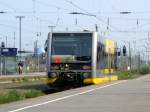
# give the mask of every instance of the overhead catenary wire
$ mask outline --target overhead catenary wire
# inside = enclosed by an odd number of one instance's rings
[[[73,6],[88,14],[89,14],[96,15],[91,13],[90,13],[86,10],[82,8],[73,2],[68,0],[63,0],[69,3]],[[137,27],[132,28],[131,30],[123,31],[114,26],[109,23],[109,27],[112,28],[108,30],[111,31],[111,29],[113,29],[117,31],[118,32],[138,32],[136,31],[130,31],[137,28]],[[108,25],[108,22],[104,21],[104,20],[98,17],[97,18],[97,14],[96,16],[92,16],[95,18],[99,21],[105,24],[106,25]],[[145,24],[143,24],[139,26],[139,25],[138,23],[138,27],[142,27],[146,25],[149,25],[149,23]],[[138,21],[140,20],[142,19],[138,19]],[[134,19],[137,20],[137,19],[138,18]],[[144,20],[143,18],[142,20]],[[141,32],[143,32],[142,30]],[[147,18],[147,20],[148,20],[148,19]],[[127,33],[127,35],[128,35],[128,34]]]
[[[105,24],[106,25],[108,25],[108,23],[101,19],[102,18],[96,17],[98,16],[92,13],[90,13],[86,10],[82,8],[73,2],[68,0],[63,0],[66,2],[70,4],[78,9],[79,9],[84,12],[84,13],[88,15],[89,14],[90,15],[94,15],[92,17],[96,18],[97,20]],[[115,27],[110,24],[109,25],[109,27],[116,30],[120,30],[119,29]]]
[[[2,5],[14,11],[15,12],[16,12],[16,8],[15,8],[8,4],[1,1],[0,0],[0,5]]]
[[[50,21],[52,20],[48,20],[38,17],[35,18],[41,19],[40,20],[48,23],[49,24],[50,23],[56,26],[59,26],[57,25],[62,26],[64,26],[57,23],[60,21],[60,10],[67,11],[67,12],[72,10],[68,9],[55,5],[41,1],[42,0],[36,0],[32,1],[35,2],[41,5],[48,7],[52,7],[58,10],[56,11],[58,12],[51,12],[53,13],[47,12],[43,12],[43,13],[48,14],[53,14],[51,13],[56,14],[57,14],[58,17],[57,18],[56,22]],[[42,12],[35,11],[37,12],[35,13],[42,13]],[[33,6],[34,8],[36,7],[34,6]],[[35,3],[34,4],[35,6]],[[62,15],[62,12],[61,13]],[[66,14],[67,14],[67,13],[66,12]]]
[[[63,0],[66,2],[72,5],[78,9],[79,9],[84,12],[88,14],[91,14],[89,12],[82,8],[77,5],[71,1],[67,0]]]
[[[35,2],[44,6],[51,7],[49,6],[56,8],[58,11],[58,8],[61,12],[61,10],[65,11],[69,12],[67,11],[72,11],[72,10],[61,7],[60,6],[54,5],[50,3],[43,2],[42,0],[34,0]],[[80,10],[85,12],[85,13],[89,14],[90,13],[86,10],[82,8],[70,0],[63,0],[70,4],[77,8],[77,9],[81,9]],[[117,29],[114,25],[110,24],[109,23],[110,28],[110,32],[114,30],[113,29],[117,31],[118,29],[118,32],[122,32],[118,27]],[[102,23],[106,25],[107,25],[107,22],[103,19],[100,17],[96,16],[95,18]],[[58,17],[57,20],[58,18],[57,22],[51,22],[53,21],[50,22],[50,20],[47,20],[49,21],[43,19],[43,18],[39,19],[46,22],[47,21],[47,23],[49,22],[54,24],[55,24],[60,21],[58,21],[59,19]],[[50,14],[50,12],[49,11],[45,11],[43,12],[41,11],[42,12],[37,11],[36,13],[42,13],[46,12],[44,13],[46,14]],[[24,11],[24,13],[33,13],[29,11],[29,12]],[[57,16],[58,16],[57,12],[59,11],[55,12],[53,12],[57,14]],[[20,11],[20,13],[23,13],[23,11]],[[111,21],[111,19],[113,18],[109,17]],[[59,13],[64,14],[62,12]],[[19,12],[18,9],[17,12]],[[38,18],[40,18],[39,16]],[[140,19],[139,20],[140,22]],[[140,25],[139,26],[140,28]]]
[[[67,11],[72,11],[72,10],[65,8],[55,5],[48,3],[46,3],[40,0],[36,0],[36,2],[42,5],[49,7],[53,7],[57,9],[63,10],[69,12]]]
[[[102,18],[96,17],[98,16],[92,13],[90,13],[76,4],[71,1],[67,0],[64,0],[64,1],[69,3],[73,6],[79,9],[84,12],[85,12],[85,15],[88,14],[86,15],[90,14],[88,15],[94,15],[91,17],[93,17],[100,22],[105,24],[107,27],[108,23],[101,19]],[[108,30],[111,31],[111,29],[116,29],[114,30],[120,31],[120,29],[118,29],[118,28],[114,26],[109,23],[109,28],[112,28]],[[129,37],[131,36],[127,33],[127,34]],[[83,15],[84,13],[80,13]]]

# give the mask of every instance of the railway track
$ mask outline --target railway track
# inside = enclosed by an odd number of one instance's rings
[[[34,89],[41,91],[45,94],[50,94],[58,92],[67,90],[82,87],[78,85],[70,86],[63,86],[59,88],[53,87],[49,87],[45,82],[39,81],[35,81],[37,82],[27,82],[15,83],[1,84],[0,85],[0,92],[8,91],[12,90],[25,91],[31,90]]]

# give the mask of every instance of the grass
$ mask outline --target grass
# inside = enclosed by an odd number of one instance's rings
[[[138,77],[142,75],[145,75],[150,73],[150,67],[143,67],[141,68],[139,69],[141,70],[137,70],[125,71],[121,71],[117,72],[118,78],[120,80],[133,79]]]
[[[32,98],[37,97],[43,95],[43,92],[38,90],[36,90],[32,89],[34,90],[29,90],[29,91],[25,93],[25,98]]]
[[[44,93],[42,91],[33,89],[25,92],[23,92],[15,90],[11,90],[6,92],[0,93],[0,104],[2,104],[12,102],[26,99],[31,98],[32,98],[44,95]]]
[[[13,82],[13,83],[22,83],[22,82],[38,82],[38,81],[42,81],[45,82],[47,78],[46,77],[19,77],[19,78],[11,78],[11,79],[8,79],[8,80],[10,80],[11,82]],[[7,80],[7,79],[6,80]]]
[[[31,98],[32,98],[44,95],[45,94],[41,91],[43,90],[32,89],[28,89],[30,90],[25,91],[27,90],[24,91],[14,90],[1,91],[0,94],[0,104],[2,104],[12,102],[26,99]],[[147,74],[150,73],[150,68],[148,67],[143,67],[139,70],[123,71],[121,71],[117,72],[118,78],[119,80],[132,79],[133,79],[141,75]],[[33,78],[35,82],[36,81],[43,79],[41,80],[45,80],[45,77],[44,79],[37,77],[29,78],[25,77],[23,78],[17,78],[11,79],[13,83],[14,82],[32,82]]]
[[[133,79],[137,77],[137,75],[129,71],[122,71],[117,73],[119,81],[120,80]]]
[[[140,70],[140,74],[142,75],[150,73],[150,67],[142,67]]]
[[[29,78],[25,77],[22,78],[23,82],[28,82],[29,80]]]
[[[18,92],[14,90],[10,91],[8,93],[4,93],[0,94],[0,104],[7,103],[14,101],[16,101],[20,99],[20,96]]]

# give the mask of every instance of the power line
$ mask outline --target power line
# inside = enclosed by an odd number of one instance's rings
[[[67,0],[63,0],[66,2],[67,2],[73,6],[77,8],[86,13],[85,15],[88,14],[86,15],[90,14],[88,15],[94,15],[93,17],[97,19],[99,21],[107,25],[109,24],[103,20],[95,15],[95,14],[91,13],[90,13],[84,9],[77,5],[71,1]],[[109,25],[110,27],[116,30],[120,30],[119,29],[115,27],[110,24]],[[83,14],[85,13],[80,13]]]
[[[12,25],[0,24],[0,27],[3,26],[10,29],[16,29],[17,31],[17,27]],[[23,27],[23,28],[25,31],[34,32],[34,31],[29,29],[29,27],[27,28]]]
[[[127,30],[130,30],[136,29],[139,28],[137,29],[144,27],[148,25],[150,25],[150,21],[149,23],[146,23],[141,25],[137,27],[134,27]]]
[[[136,21],[137,19],[138,18],[139,21],[150,21],[150,18],[142,18],[136,17],[132,18],[126,18],[122,17],[124,18],[120,17],[113,17],[109,16],[110,19],[117,20],[118,22],[118,20],[131,21]],[[107,20],[108,16],[101,16],[102,18],[106,18]]]
[[[77,5],[71,1],[67,0],[63,0],[66,2],[70,4],[84,12],[88,14],[91,14],[89,12],[82,8]]]
[[[37,12],[36,10],[36,14],[56,14],[58,12],[52,11],[54,12],[50,11],[39,11]],[[20,13],[27,14],[34,14],[34,12],[32,11],[19,11],[15,12],[15,13],[16,14]],[[8,11],[7,10],[8,15],[10,13],[11,14],[12,13],[13,15],[14,12]],[[69,13],[61,12],[61,14],[67,14]]]
[[[10,5],[5,3],[1,1],[0,0],[0,5],[1,5],[5,6],[9,8],[15,12],[16,12],[16,9]]]
[[[91,17],[93,17],[99,21],[107,25],[108,25],[108,22],[106,22],[100,18],[98,17],[96,17],[98,16],[92,13],[90,13],[84,9],[77,5],[71,1],[67,0],[63,0],[69,3],[73,6],[79,9],[84,12],[88,15],[88,14],[91,15],[95,15]],[[106,27],[109,27],[118,31],[121,29],[119,29],[114,26],[112,26],[109,22],[109,26]],[[129,34],[126,35],[131,36]],[[83,13],[80,14],[83,15]]]
[[[44,1],[36,0],[36,2],[42,5],[49,7],[55,7],[53,8],[60,9],[66,11],[70,11],[72,10],[61,7],[51,4],[43,2]]]
[[[83,11],[88,14],[92,14],[90,13],[84,9],[80,7],[71,1],[67,0],[63,0],[69,3],[75,7],[81,10],[82,11]],[[105,22],[105,21],[101,19],[96,16],[92,16],[94,17],[99,21],[104,23],[104,24],[108,25],[108,22]],[[119,31],[119,29],[109,24],[110,27],[114,29]],[[148,24],[146,24],[142,25],[142,27],[146,25],[150,24],[149,22]],[[139,18],[138,20],[140,20]],[[134,27],[133,29],[135,29]],[[136,18],[136,20],[137,20],[137,19]]]
[[[106,22],[98,17],[96,16],[95,18],[99,21],[107,25],[108,25],[108,22]],[[109,21],[109,27],[115,30],[119,31],[119,29],[111,25]]]

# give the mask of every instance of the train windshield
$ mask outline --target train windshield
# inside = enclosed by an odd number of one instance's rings
[[[92,45],[92,34],[90,33],[54,33],[52,37],[52,55],[70,56],[74,56],[76,61],[78,60],[79,61],[90,61],[91,59],[92,49],[91,51]]]

